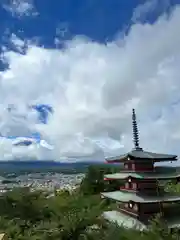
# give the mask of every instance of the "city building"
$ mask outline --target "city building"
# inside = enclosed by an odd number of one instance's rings
[[[173,166],[169,167],[155,166],[155,163],[160,162],[172,162],[177,161],[177,155],[162,154],[144,151],[139,145],[139,137],[135,111],[133,108],[132,117],[133,134],[134,146],[133,150],[121,156],[113,157],[105,159],[109,163],[123,163],[124,167],[121,172],[113,174],[108,174],[104,176],[104,181],[113,181],[120,180],[124,181],[124,186],[117,191],[101,193],[101,197],[113,200],[117,202],[117,209],[113,211],[108,211],[103,214],[104,218],[110,221],[116,222],[119,225],[129,228],[137,228],[140,230],[146,229],[152,217],[160,213],[167,226],[172,229],[179,226],[180,222],[180,211],[178,212],[177,204],[180,203],[180,195],[171,194],[165,191],[159,183],[163,180],[179,179],[180,175]]]

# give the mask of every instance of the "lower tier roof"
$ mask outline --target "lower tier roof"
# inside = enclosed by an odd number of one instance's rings
[[[5,235],[6,234],[2,233],[0,235],[0,240],[4,240],[3,239]]]
[[[101,196],[117,201],[122,202],[129,202],[131,201],[139,203],[147,203],[164,202],[173,202],[180,201],[180,196],[178,195],[172,195],[166,194],[163,196],[146,196],[138,195],[134,193],[119,191],[115,191],[111,192],[107,192],[101,193]]]
[[[127,228],[136,228],[136,229],[141,231],[146,229],[147,228],[146,225],[145,225],[138,220],[130,216],[118,211],[107,211],[103,213],[103,215],[104,219],[108,220],[108,221],[116,223],[119,227],[120,226]]]
[[[108,220],[108,221],[116,223],[119,226],[127,228],[133,228],[140,231],[147,230],[148,230],[148,226],[141,222],[139,220],[132,217],[121,212],[113,210],[114,211],[107,211],[103,213],[103,215],[104,219]],[[170,218],[165,220],[167,224],[168,228],[180,228],[180,218]]]

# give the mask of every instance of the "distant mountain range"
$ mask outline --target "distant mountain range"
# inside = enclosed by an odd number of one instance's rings
[[[104,164],[104,162],[91,161],[71,162],[64,162],[48,161],[46,160],[42,161],[34,160],[28,161],[18,160],[15,160],[11,161],[0,161],[0,171],[11,171],[12,173],[13,169],[15,172],[21,170],[34,171],[38,170],[39,171],[47,170],[45,171],[51,170],[58,171],[69,170],[67,171],[74,170],[78,170],[78,171],[86,169],[91,165],[95,165]]]
[[[96,164],[103,164],[103,162],[95,161],[86,161],[68,162],[64,162],[48,160],[17,160],[3,161],[5,160],[1,161],[0,162],[0,167],[4,165],[6,165],[11,166],[9,165],[18,166],[16,167],[24,165],[25,166],[35,166],[33,167],[41,166],[39,167],[48,166],[80,166]]]

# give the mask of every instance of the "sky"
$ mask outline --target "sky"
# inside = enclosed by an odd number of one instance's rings
[[[151,151],[169,153],[180,155],[180,73],[179,69],[180,61],[180,33],[179,29],[180,15],[180,0],[120,0],[52,0],[0,0],[0,129],[1,133],[22,135],[32,131],[39,131],[45,139],[53,144],[54,148],[50,157],[56,160],[72,158],[97,160],[109,156],[121,154],[133,148],[131,120],[132,108],[136,108],[140,137],[140,144],[143,149]],[[41,103],[51,105],[54,110],[47,125],[38,124],[24,106]],[[28,119],[11,117],[6,111],[8,104],[16,104],[20,115],[28,114]],[[3,160],[4,150],[11,151],[8,146],[0,145],[0,156]],[[47,153],[41,152],[39,159],[46,157]]]

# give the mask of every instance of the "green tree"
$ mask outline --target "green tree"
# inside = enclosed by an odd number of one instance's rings
[[[112,173],[116,171],[118,171],[120,170],[116,167],[113,168],[112,166],[108,167],[109,166],[103,166],[99,165],[101,166],[91,166],[89,167],[84,179],[83,179],[81,184],[80,186],[80,190],[83,194],[88,195],[94,194],[98,194],[101,192],[106,191],[110,191],[118,189],[123,183],[123,182],[118,180],[112,181],[104,181],[104,175],[108,173]]]

